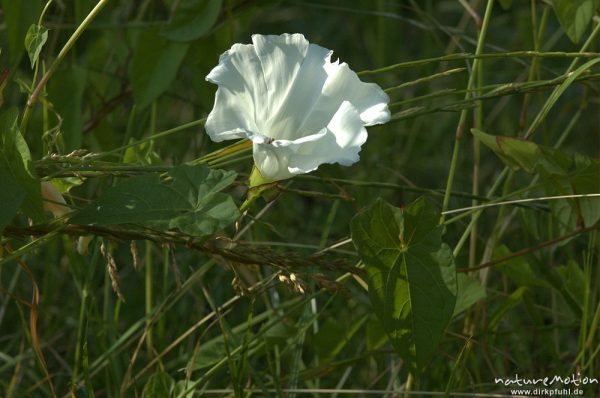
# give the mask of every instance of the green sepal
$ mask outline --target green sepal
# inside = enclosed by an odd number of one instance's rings
[[[255,201],[261,196],[267,203],[273,201],[280,193],[278,186],[278,181],[263,177],[259,170],[256,166],[253,166],[252,171],[248,180],[248,191],[246,199],[239,209],[243,213],[248,210]]]

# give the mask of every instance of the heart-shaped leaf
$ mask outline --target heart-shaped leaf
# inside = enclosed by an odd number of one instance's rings
[[[369,279],[369,292],[372,304],[392,343],[412,370],[419,370],[429,361],[442,337],[446,326],[453,315],[456,300],[457,286],[454,261],[450,248],[441,241],[441,228],[438,224],[440,215],[434,205],[423,199],[418,200],[404,209],[396,208],[380,199],[372,207],[353,218],[351,226],[353,242],[367,268]]]

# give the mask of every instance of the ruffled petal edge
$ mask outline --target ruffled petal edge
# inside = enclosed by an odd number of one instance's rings
[[[275,180],[289,179],[295,175],[308,173],[318,168],[321,164],[330,163],[337,163],[348,166],[358,161],[361,147],[367,140],[368,134],[359,113],[350,102],[344,101],[327,126],[317,133],[294,140],[274,140],[258,134],[250,134],[246,136],[253,141],[253,155],[255,163],[263,177]]]

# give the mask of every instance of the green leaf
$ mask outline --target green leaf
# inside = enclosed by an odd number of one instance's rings
[[[495,136],[488,134],[476,129],[472,129],[472,134],[479,139],[482,143],[493,151],[508,166],[515,170],[522,169],[528,172],[534,171],[540,156],[540,151],[536,144],[531,142],[515,138],[500,136]]]
[[[492,314],[489,321],[488,326],[489,331],[496,331],[505,315],[513,309],[524,300],[524,296],[528,291],[528,287],[520,287],[508,296],[496,310]]]
[[[220,192],[234,181],[236,176],[234,172],[208,169],[205,165],[182,165],[172,169],[169,174],[174,180],[169,184],[161,182],[157,175],[148,175],[132,178],[106,190],[97,200],[71,219],[70,223],[83,224],[112,224],[135,223],[164,230],[177,228],[185,233],[198,236],[207,236],[219,232],[239,218],[239,212],[231,197]]]
[[[55,178],[51,180],[52,184],[62,193],[67,193],[73,188],[82,185],[86,179],[83,177],[64,177],[62,178]]]
[[[149,105],[168,89],[175,77],[183,59],[188,51],[188,44],[170,42],[155,31],[146,31],[139,34],[129,71],[129,77],[132,86],[134,98],[137,104],[140,109]]]
[[[160,157],[154,149],[154,141],[152,140],[136,145],[132,146],[126,149],[123,158],[123,163],[131,163],[143,165],[148,165],[159,164],[162,162]],[[135,140],[131,137],[129,144],[132,144]]]
[[[319,357],[324,362],[328,362],[334,359],[348,344],[356,333],[364,324],[367,320],[369,316],[365,315],[350,325],[345,324],[337,319],[336,320],[328,319],[321,325],[317,334],[316,334],[313,346]]]
[[[269,346],[274,345],[286,343],[288,339],[293,338],[299,334],[298,329],[292,324],[284,319],[267,329],[264,335],[266,341]]]
[[[222,7],[222,0],[184,0],[178,7],[173,16],[166,30],[162,35],[170,40],[179,41],[191,41],[199,38],[208,33],[217,20]]]
[[[192,364],[187,365],[192,367],[193,370],[198,370],[213,366],[219,362],[225,357],[227,356],[227,346],[222,335],[201,344],[196,355],[194,355]]]
[[[382,323],[376,318],[373,318],[367,323],[366,340],[367,349],[370,351],[376,350],[388,342],[389,339],[387,334],[383,327]]]
[[[551,272],[544,275],[550,284],[561,294],[568,306],[576,317],[580,318],[585,310],[587,297],[586,296],[586,277],[582,269],[573,259],[569,259],[566,266],[559,266],[552,268]]]
[[[595,12],[600,6],[600,0],[552,0],[552,4],[556,15],[562,27],[572,42],[578,43],[585,32]]]
[[[547,195],[554,196],[593,194],[600,192],[600,161],[576,154],[572,155],[558,150],[515,138],[489,135],[473,128],[472,133],[499,156],[507,166],[512,166],[515,170],[522,169],[531,173],[537,173],[542,178]],[[600,220],[600,198],[594,197],[574,198],[554,200],[549,202],[560,234],[565,234],[582,225],[587,226],[593,225]]]
[[[351,223],[352,240],[367,268],[369,280],[369,293],[373,307],[392,343],[409,366],[414,370],[421,368],[429,361],[442,337],[446,326],[453,315],[456,300],[457,286],[454,261],[450,248],[441,241],[441,228],[438,224],[440,214],[434,205],[423,199],[418,200],[403,210],[393,207],[379,198],[372,207],[356,216]]]
[[[82,118],[82,107],[87,74],[85,70],[77,65],[58,70],[48,84],[48,97],[62,120],[60,128],[66,151],[69,152],[82,147],[82,136],[81,134],[83,125]]]
[[[573,168],[569,174],[568,180],[570,187],[570,191],[577,194],[595,194],[600,193],[600,160],[589,158],[579,155],[575,155],[573,163]],[[600,219],[600,198],[579,198],[575,203],[570,203],[577,208],[585,226],[590,226],[596,224]]]
[[[456,307],[455,305],[453,316],[457,315],[469,308],[480,300],[486,297],[486,290],[477,279],[469,276],[463,273],[459,273],[457,276],[457,296]]]
[[[525,257],[519,256],[500,263],[495,266],[495,268],[505,274],[519,286],[527,286],[550,287],[550,286],[535,270]],[[492,259],[496,259],[508,256],[512,253],[504,244],[495,249],[493,254]]]
[[[194,381],[181,380],[177,381],[174,387],[172,396],[176,398],[193,398],[195,394],[194,391],[197,389],[193,387],[195,385]]]
[[[24,199],[22,205],[22,211],[35,222],[39,222],[44,219],[41,196],[41,188],[40,181],[33,166],[29,149],[24,139],[19,131],[17,123],[18,115],[16,108],[12,108],[0,115],[0,160],[6,172],[11,175],[13,180],[17,182],[24,190]]]
[[[48,29],[41,25],[32,24],[29,28],[25,37],[25,47],[29,56],[32,70],[37,61],[44,44],[46,43],[48,36]]]
[[[0,207],[0,235],[17,213],[25,196],[25,191],[13,176],[5,161],[0,161],[0,203],[2,204]]]
[[[557,267],[556,271],[559,275],[564,284],[564,293],[569,295],[577,305],[581,312],[584,310],[587,298],[585,288],[584,290],[586,276],[581,268],[573,259],[569,259],[567,266],[563,266]]]
[[[500,3],[503,9],[508,10],[512,5],[512,0],[500,0]]]
[[[23,44],[30,25],[36,23],[41,11],[41,0],[27,0],[27,4],[25,7],[20,1],[10,0],[2,0],[1,7],[3,15],[3,20],[6,26],[6,36],[10,65],[15,66],[18,64],[24,52],[25,48]]]
[[[143,389],[142,394],[142,398],[162,398],[169,397],[174,384],[173,378],[168,374],[164,372],[159,370],[150,376]]]

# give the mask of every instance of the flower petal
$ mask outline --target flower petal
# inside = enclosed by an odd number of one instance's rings
[[[296,75],[302,64],[308,49],[309,43],[302,34],[284,34],[279,36],[271,35],[262,35],[254,34],[252,38],[254,49],[262,67],[262,72],[266,85],[268,97],[262,97],[268,99],[269,118],[272,119],[279,111],[284,104],[285,99],[293,86]]]
[[[337,96],[341,96],[346,100],[350,101],[359,113],[362,120],[365,126],[386,123],[390,118],[390,113],[387,105],[389,102],[389,97],[376,83],[365,83],[360,80],[355,72],[351,70],[347,64],[338,61],[325,65],[329,78],[323,89],[323,96],[331,98]]]
[[[307,173],[316,169],[322,163],[337,163],[348,166],[358,161],[361,146],[366,140],[368,135],[358,112],[350,102],[344,101],[327,126],[318,134],[313,135],[294,141],[291,147],[293,153],[290,157],[288,167],[290,172],[294,174]]]
[[[299,136],[301,126],[309,116],[321,93],[324,84],[328,76],[323,66],[331,51],[313,44],[309,44],[303,35],[299,34],[289,35],[285,34],[280,36],[268,36],[254,35],[253,40],[256,51],[260,59],[267,84],[269,109],[269,119],[261,132],[272,138],[292,140]],[[314,133],[319,130],[315,130],[308,133]]]
[[[253,113],[252,105],[239,99],[240,95],[232,92],[226,87],[219,87],[215,96],[215,105],[208,117],[205,125],[205,129],[213,142],[219,142],[232,139],[244,138],[253,132],[258,131],[255,121],[249,115]]]
[[[320,165],[326,163],[338,163],[348,166],[358,161],[361,145],[367,140],[367,133],[362,121],[358,112],[350,102],[344,101],[326,128],[317,133],[294,140],[278,140],[270,141],[267,137],[256,135],[252,137],[254,144],[254,157],[255,163],[263,177],[275,180],[281,180],[313,171]]]
[[[288,169],[290,150],[288,147],[289,141],[281,143],[269,143],[261,140],[257,142],[257,136],[253,136],[253,156],[255,164],[264,178],[275,180],[282,180],[292,177],[293,175]]]
[[[51,212],[53,216],[58,218],[63,216],[73,211],[72,209],[66,206],[66,202],[63,196],[56,186],[52,182],[48,181],[41,181],[41,193],[43,201],[43,207],[45,211]]]
[[[260,61],[252,45],[235,44],[232,48],[221,55],[219,63],[207,76],[205,80],[219,85],[215,98],[215,104],[207,119],[205,128],[212,140],[217,142],[229,139],[245,137],[250,132],[258,132],[264,123],[268,114],[268,109],[265,105],[265,99],[268,95]]]
[[[390,113],[388,107],[389,97],[376,83],[365,83],[360,80],[355,72],[350,69],[346,63],[331,62],[328,58],[323,66],[329,77],[324,84],[320,98],[313,108],[313,112],[302,127],[302,131],[316,131],[325,119],[329,121],[343,101],[347,100],[356,108],[364,125],[368,126],[387,122],[390,118]]]

